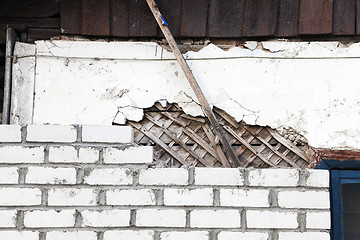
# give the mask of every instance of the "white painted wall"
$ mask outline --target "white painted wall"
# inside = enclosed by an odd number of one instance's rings
[[[360,43],[347,46],[334,42],[264,42],[260,43],[248,42],[244,48],[237,47],[224,51],[214,45],[210,45],[197,52],[189,52],[185,55],[209,102],[223,109],[239,121],[243,120],[249,124],[267,125],[274,128],[291,127],[305,136],[313,147],[340,148],[349,148],[360,149],[360,82],[357,77],[357,67],[360,63]],[[33,123],[72,124],[100,124],[109,125],[114,121],[122,123],[127,119],[139,121],[142,117],[142,109],[150,107],[157,101],[166,100],[171,103],[176,101],[188,113],[196,116],[202,113],[195,96],[172,54],[163,49],[155,43],[147,42],[119,42],[63,41],[36,41],[36,58],[35,93]]]

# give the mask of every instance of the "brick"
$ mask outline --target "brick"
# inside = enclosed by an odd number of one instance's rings
[[[26,175],[26,183],[37,184],[75,184],[76,182],[76,169],[74,168],[65,168],[57,167],[59,168],[45,167],[28,167],[28,171]]]
[[[132,143],[133,141],[133,128],[129,126],[113,126],[91,125],[84,125],[82,128],[82,141],[85,142],[90,142],[113,143]]]
[[[153,161],[153,147],[151,146],[137,146],[135,147],[128,147],[124,149],[108,148],[107,147],[104,151],[104,162],[110,164],[125,164],[129,163],[133,164],[152,163]]]
[[[76,148],[71,146],[61,146],[59,147],[50,147],[49,150],[49,162],[60,163],[94,163],[98,161],[99,159],[99,150],[95,148],[90,147],[80,148],[79,150],[79,154]]]
[[[16,227],[16,217],[17,211],[15,210],[0,210],[0,227]]]
[[[247,210],[246,217],[247,215],[247,227],[250,228],[267,228],[271,229],[276,228],[287,228],[285,229],[293,228],[297,228],[298,226],[297,217],[297,213],[294,211],[280,211],[258,210]]]
[[[96,200],[97,198],[97,194],[95,189],[75,188],[66,188],[62,189],[50,189],[48,192],[48,205],[51,206],[92,206],[97,204]]]
[[[234,168],[195,168],[195,184],[198,185],[215,185],[224,186],[228,185],[235,186],[243,186],[244,182],[244,177],[243,172],[238,169]]]
[[[32,147],[10,146],[3,146],[5,147],[0,147],[0,163],[43,163],[44,161],[44,148],[42,147]]]
[[[249,185],[252,186],[297,186],[299,181],[299,171],[296,169],[250,169],[252,170],[248,170],[249,181]]]
[[[116,189],[112,189],[114,190],[108,190],[106,193],[106,199],[107,205],[133,206],[155,205],[156,203],[156,199],[155,195],[153,191],[148,189],[126,189],[122,190]]]
[[[26,141],[31,142],[67,142],[72,143],[70,142],[75,142],[77,138],[77,132],[75,127],[70,125],[28,125],[27,128],[27,132]]]
[[[39,238],[39,233],[35,231],[0,231],[0,239],[13,240],[38,240]]]
[[[304,233],[298,232],[279,232],[279,235],[278,240],[302,240],[306,239],[317,240],[330,240],[330,234],[325,232],[302,232]]]
[[[240,214],[238,210],[194,210],[190,212],[190,226],[194,228],[239,228],[240,226],[240,218],[241,220]]]
[[[269,235],[268,233],[258,232],[225,232],[223,231],[218,234],[218,240],[237,240],[241,239],[258,240],[267,240],[269,239]]]
[[[306,215],[306,228],[309,229],[330,229],[331,225],[331,216],[329,211],[325,211],[327,212],[307,212]]]
[[[278,203],[280,207],[285,208],[299,208],[320,209],[329,209],[330,207],[330,199],[329,192],[327,191],[311,191],[307,190],[309,191],[282,191],[278,193]]]
[[[94,185],[131,185],[133,180],[132,176],[132,172],[130,169],[120,168],[109,168],[105,169],[96,169],[90,170],[90,172],[85,175],[84,182],[85,184]]]
[[[153,209],[139,209],[136,213],[136,226],[143,227],[185,227],[186,223],[186,214],[185,210],[165,209],[167,210]]]
[[[50,231],[46,233],[46,240],[97,240],[97,233],[92,231]]]
[[[164,192],[164,203],[165,205],[174,206],[209,206],[213,205],[213,189],[209,188],[205,189],[165,189]]]
[[[21,126],[17,125],[0,125],[0,142],[4,142],[8,143],[12,142],[13,143],[17,143],[21,142]]]
[[[110,231],[106,231],[104,234],[103,240],[118,240],[122,239],[137,240],[153,240],[154,238],[154,231],[148,230],[139,230],[141,231],[133,230],[114,230]]]
[[[39,227],[73,227],[75,223],[75,210],[63,210],[59,211],[55,210],[32,210],[34,211],[29,211],[24,213],[24,226],[27,227],[34,227],[32,228]]]
[[[235,206],[240,207],[238,206],[247,207],[268,207],[270,206],[269,201],[269,192],[268,190],[246,189],[220,189],[220,205],[223,206]]]
[[[144,169],[140,170],[139,179],[139,183],[142,185],[187,185],[188,183],[188,173],[187,169],[183,168],[156,168],[154,169]]]
[[[31,206],[40,205],[41,203],[41,193],[40,189],[26,188],[0,188],[0,206]]]
[[[329,171],[327,170],[319,170],[309,169],[305,171],[306,181],[306,186],[309,187],[318,187],[329,188]]]
[[[130,226],[130,210],[124,210],[113,209],[109,210],[86,210],[81,212],[82,220],[82,226],[87,227],[121,227]]]
[[[17,184],[18,182],[18,169],[15,167],[3,167],[1,168],[0,169],[0,184]]]
[[[209,240],[209,232],[203,231],[193,231],[189,232],[162,232],[160,235],[160,240],[185,240],[183,239],[190,240]]]

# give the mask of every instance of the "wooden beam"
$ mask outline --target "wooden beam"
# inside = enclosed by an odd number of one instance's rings
[[[167,25],[168,24],[164,24],[163,18],[154,0],[146,0],[147,3],[164,35],[168,42],[171,48],[191,86],[195,94],[199,101],[205,114],[208,118],[212,126],[213,126],[215,135],[218,137],[223,146],[224,151],[228,158],[229,163],[233,167],[238,167],[243,165],[239,160],[235,154],[235,153],[226,139],[224,133],[224,131],[220,125],[210,107],[210,106],[203,93],[190,68],[185,60],[178,47]]]

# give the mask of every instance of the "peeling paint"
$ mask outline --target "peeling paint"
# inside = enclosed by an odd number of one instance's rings
[[[360,148],[360,121],[358,121],[360,113],[360,84],[354,74],[360,62],[360,43],[354,43],[346,45],[337,42],[306,42],[271,41],[267,42],[247,42],[237,47],[233,47],[225,51],[212,43],[198,51],[189,51],[184,55],[210,104],[224,110],[238,121],[281,129],[286,128],[305,136],[311,146],[330,148]],[[185,112],[194,116],[203,116],[201,108],[181,69],[172,54],[153,42],[123,42],[67,41],[36,41],[36,76],[34,116],[33,123],[72,124],[100,124],[125,123],[126,119],[137,121],[141,120],[144,108],[150,107],[158,101],[178,104]]]

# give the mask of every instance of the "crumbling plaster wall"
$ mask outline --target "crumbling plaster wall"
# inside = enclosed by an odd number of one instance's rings
[[[337,42],[299,42],[272,41],[268,42],[248,42],[240,47],[234,47],[225,51],[212,44],[197,52],[188,52],[184,55],[210,103],[226,111],[238,121],[242,120],[249,124],[267,125],[278,129],[290,127],[304,135],[313,147],[360,149],[360,120],[360,82],[356,76],[357,67],[360,63],[360,44],[356,43],[346,46]],[[173,55],[154,42],[112,42],[90,41],[36,41],[35,93],[32,123],[71,124],[100,124],[109,125],[113,122],[124,123],[126,119],[133,120],[141,120],[144,108],[151,107],[156,101],[178,103],[186,112],[195,116],[203,114],[196,98]],[[15,79],[20,72],[15,72]]]

